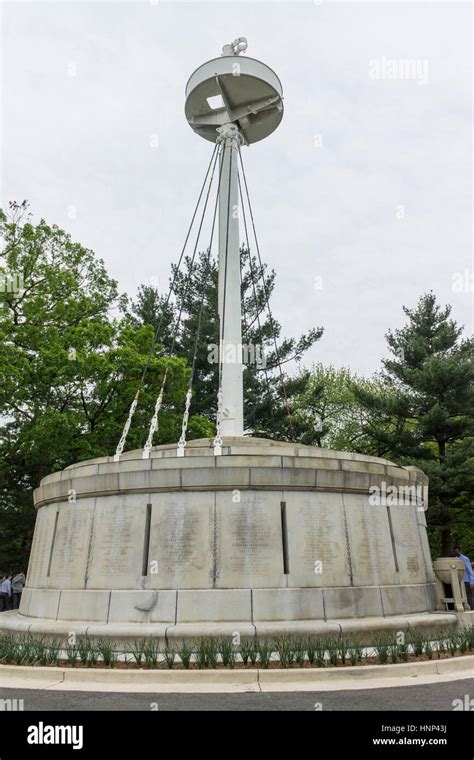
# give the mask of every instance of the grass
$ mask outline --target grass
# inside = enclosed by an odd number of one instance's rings
[[[132,646],[131,649],[132,658],[137,666],[141,666],[145,659],[145,648],[146,644],[145,640],[136,640]]]
[[[75,667],[77,663],[79,655],[79,651],[76,642],[70,642],[68,641],[65,648],[66,654],[67,659],[71,667]]]
[[[346,663],[347,654],[349,645],[348,640],[343,636],[336,640],[334,645],[338,654],[339,659],[343,665]]]
[[[295,655],[295,640],[287,636],[279,638],[275,641],[275,650],[280,662],[281,667],[286,669],[290,667],[294,661]]]
[[[306,647],[306,643],[304,639],[296,639],[294,644],[295,662],[299,668],[303,668],[305,664],[306,656],[307,652]]]
[[[407,638],[408,642],[412,648],[414,655],[418,657],[422,655],[426,644],[426,640],[425,635],[422,631],[415,631],[409,631]]]
[[[117,656],[116,647],[115,643],[111,640],[107,639],[100,639],[97,643],[97,651],[100,656],[105,667],[112,668],[114,667],[117,661]]]
[[[361,642],[357,639],[356,639],[350,643],[348,647],[348,654],[351,666],[355,666],[362,662],[364,648]]]
[[[80,639],[77,644],[77,650],[79,659],[82,665],[88,665],[93,664],[90,662],[91,644],[90,640],[87,637],[83,639]]]
[[[180,646],[179,651],[179,656],[182,664],[185,669],[189,669],[193,652],[192,649],[186,641],[183,641]]]
[[[143,649],[143,657],[144,663],[146,668],[156,668],[160,659],[160,652],[159,639],[148,639],[144,642]]]
[[[63,641],[30,635],[0,634],[0,660],[2,664],[81,667],[96,667],[179,668],[190,669],[250,667],[271,668],[314,668],[354,666],[364,664],[394,664],[411,661],[441,659],[474,653],[474,626],[430,632],[410,631],[405,638],[391,633],[377,633],[369,646],[364,646],[359,639],[342,636],[321,636],[297,637],[285,635],[274,640],[263,638],[243,640],[237,648],[230,636],[221,638],[203,637],[193,642],[182,641],[179,645],[161,644],[158,637],[135,641],[127,653],[119,649],[116,643],[106,638],[95,641],[85,636],[73,641]]]
[[[328,642],[326,658],[331,666],[336,667],[338,663],[339,657],[339,648],[337,643],[334,639],[330,639]]]
[[[169,669],[171,669],[174,667],[176,660],[176,651],[174,648],[166,646],[166,647],[164,651],[164,658]]]
[[[246,665],[250,662],[253,666],[256,663],[258,655],[258,651],[255,640],[247,640],[241,642],[240,647],[240,656],[244,665]]]
[[[263,669],[268,669],[269,667],[273,651],[274,651],[274,645],[269,640],[265,639],[257,639],[257,644],[258,656],[260,664]]]
[[[219,652],[218,640],[211,637],[207,638],[202,636],[198,641],[194,653],[196,664],[199,669],[209,668],[215,668],[217,667]]]
[[[383,634],[380,634],[375,637],[373,647],[380,664],[387,664],[388,659],[390,653],[391,655],[390,642],[387,636]]]
[[[230,637],[226,637],[221,639],[217,642],[219,652],[221,656],[221,660],[224,667],[234,668],[236,657],[236,652],[234,648],[233,639]]]

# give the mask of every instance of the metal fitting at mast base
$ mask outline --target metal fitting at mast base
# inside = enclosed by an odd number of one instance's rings
[[[227,140],[231,141],[236,140],[238,141],[238,145],[243,145],[245,141],[240,131],[236,124],[229,122],[220,127],[216,129],[219,135],[216,141],[219,145]]]

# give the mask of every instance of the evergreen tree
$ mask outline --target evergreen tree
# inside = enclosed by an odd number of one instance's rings
[[[422,296],[415,310],[403,307],[409,322],[401,329],[388,332],[386,337],[392,356],[383,362],[382,379],[388,393],[374,394],[370,389],[355,387],[355,395],[369,414],[369,420],[364,427],[364,433],[373,441],[373,453],[393,459],[401,464],[418,464],[430,478],[430,506],[427,515],[433,548],[445,555],[450,553],[454,541],[469,535],[470,550],[474,549],[474,524],[472,500],[474,492],[474,388],[473,339],[462,339],[462,329],[450,318],[451,306],[439,306],[433,293]]]
[[[309,381],[309,373],[303,373],[293,378],[289,376],[285,365],[300,361],[303,355],[323,334],[322,328],[314,328],[299,338],[281,338],[281,325],[269,314],[268,305],[274,287],[275,273],[260,265],[247,249],[242,247],[240,251],[241,264],[242,336],[244,363],[244,402],[245,426],[253,435],[285,440],[301,439],[303,421],[295,412],[296,397],[304,391]],[[219,340],[218,295],[218,264],[203,251],[196,258],[193,266],[191,257],[186,257],[180,271],[173,265],[171,279],[175,280],[174,289],[176,296],[172,306],[173,318],[166,317],[163,323],[179,325],[174,345],[174,354],[184,358],[192,365],[199,327],[193,386],[194,390],[192,408],[196,414],[207,415],[215,422],[219,376],[218,352]],[[139,324],[151,310],[149,304],[163,304],[166,298],[155,289],[145,286],[140,289],[137,300],[132,306],[132,312]],[[165,350],[169,350],[172,332],[168,327],[162,341]]]

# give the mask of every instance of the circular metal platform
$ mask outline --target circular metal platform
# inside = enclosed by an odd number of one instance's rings
[[[208,141],[216,142],[218,136],[217,129],[227,123],[233,123],[237,125],[246,144],[257,142],[268,136],[278,127],[283,115],[283,94],[281,82],[273,70],[259,61],[252,58],[230,55],[210,60],[198,68],[191,76],[186,87],[186,97],[185,112],[188,122],[194,131]]]

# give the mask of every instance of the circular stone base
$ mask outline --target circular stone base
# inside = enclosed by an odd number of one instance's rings
[[[135,626],[170,631],[187,626],[202,632],[216,624],[250,636],[280,626],[294,628],[341,626],[345,621],[380,620],[434,611],[435,585],[427,538],[423,496],[427,478],[418,468],[397,466],[381,458],[246,437],[224,439],[221,457],[214,455],[212,438],[190,442],[180,458],[175,445],[157,446],[145,460],[141,450],[128,452],[116,463],[112,457],[82,462],[45,478],[34,494],[38,513],[27,580],[18,617],[33,630],[39,620],[69,627]],[[399,497],[393,504],[394,488]]]
[[[21,615],[15,610],[0,615],[0,633],[25,634],[56,640],[65,640],[74,632],[76,636],[97,639],[108,638],[126,651],[132,647],[137,640],[151,638],[159,639],[162,644],[173,645],[185,640],[194,642],[201,637],[230,638],[238,641],[256,638],[274,640],[283,636],[299,637],[348,636],[356,638],[362,645],[374,644],[374,634],[386,632],[407,632],[419,629],[434,634],[460,623],[458,616],[452,612],[424,613],[385,617],[369,617],[358,620],[354,619],[325,621],[309,620],[260,622],[253,624],[244,624],[240,622],[214,623],[185,623],[173,625],[156,623],[121,623],[87,624],[80,621],[55,621],[37,618],[33,619]]]

